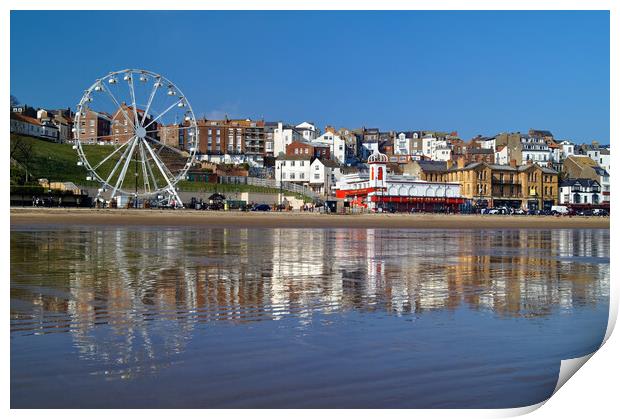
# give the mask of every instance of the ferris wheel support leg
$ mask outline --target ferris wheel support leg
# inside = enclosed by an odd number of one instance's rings
[[[183,203],[180,197],[177,192],[173,187],[169,192],[175,200],[176,204],[179,206],[183,206]]]
[[[182,202],[175,189],[173,184],[167,175],[164,168],[165,167],[157,156],[148,142],[144,140],[143,144],[146,146],[147,150],[151,155],[156,164],[156,165],[163,176],[165,180],[168,185],[168,193],[174,196],[178,203],[182,205]]]
[[[111,195],[111,199],[114,198],[119,187],[122,187],[123,182],[126,175],[127,169],[131,160],[134,150],[138,140],[138,138],[134,136],[133,142],[130,148],[125,162],[112,193]]]

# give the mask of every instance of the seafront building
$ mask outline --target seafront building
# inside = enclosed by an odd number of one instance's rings
[[[601,203],[601,188],[599,183],[595,180],[581,178],[583,179],[570,179],[563,181],[560,185],[560,204],[575,207],[585,204],[585,205],[592,204],[597,205]]]
[[[602,202],[610,202],[610,178],[609,173],[588,156],[583,156],[571,155],[564,162],[564,171],[568,179],[581,179],[585,178],[597,181],[601,187],[602,191]]]
[[[445,162],[411,161],[404,170],[411,175],[425,181],[458,183],[461,187],[461,196],[466,199],[468,205],[485,208],[496,207],[520,208],[533,210],[548,209],[557,204],[558,182],[558,172],[550,168],[533,163],[517,166],[514,160],[508,165],[501,165],[479,162],[466,164],[462,157],[454,167],[452,161]]]
[[[336,197],[344,200],[352,206],[367,208],[372,211],[432,211],[459,212],[459,206],[465,203],[461,196],[460,184],[456,182],[433,182],[425,181],[413,176],[391,175],[387,172],[388,157],[381,153],[374,153],[368,158],[369,172],[368,176],[354,175],[343,176],[336,186]]]

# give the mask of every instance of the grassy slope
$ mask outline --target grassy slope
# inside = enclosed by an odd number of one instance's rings
[[[18,138],[33,145],[34,157],[31,172],[34,182],[40,178],[46,178],[52,181],[70,181],[81,186],[99,186],[98,183],[86,181],[87,171],[82,167],[77,165],[78,157],[76,151],[68,144],[57,144],[42,140],[24,136],[11,135],[11,145]],[[218,184],[181,181],[178,185],[181,191],[210,192],[220,192],[224,193],[239,192],[279,193],[278,189],[260,187],[249,185],[238,185]],[[83,147],[92,164],[102,160],[110,152],[110,148],[94,145]],[[18,166],[11,165],[11,179],[21,170]],[[112,165],[111,158],[109,171]],[[108,161],[104,166],[108,166]]]
[[[27,143],[32,144],[34,152],[34,156],[30,171],[34,182],[40,178],[46,178],[52,181],[70,181],[79,185],[90,186],[96,186],[96,182],[90,182],[86,181],[87,171],[82,167],[77,165],[78,157],[76,151],[68,144],[57,144],[42,140],[24,136],[18,136],[11,134],[11,145],[19,139]],[[105,155],[106,150],[97,146],[88,146],[95,148],[88,151],[102,159]]]

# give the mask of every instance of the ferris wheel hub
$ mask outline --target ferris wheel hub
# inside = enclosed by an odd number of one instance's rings
[[[143,139],[146,137],[146,129],[142,126],[138,126],[137,128],[136,126],[135,133],[138,138]]]

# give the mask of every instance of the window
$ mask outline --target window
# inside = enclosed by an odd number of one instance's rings
[[[319,178],[320,180],[320,175],[319,173],[315,173],[314,175],[314,179],[318,180]]]
[[[291,180],[295,179],[295,173],[293,172],[291,173],[290,174],[290,178]]]
[[[305,164],[303,163],[306,163],[302,160],[301,162],[300,160],[300,166],[302,166],[302,168]]]
[[[304,179],[304,173],[300,173],[300,179]]]
[[[291,161],[291,167],[294,167],[295,165],[295,161]]]

